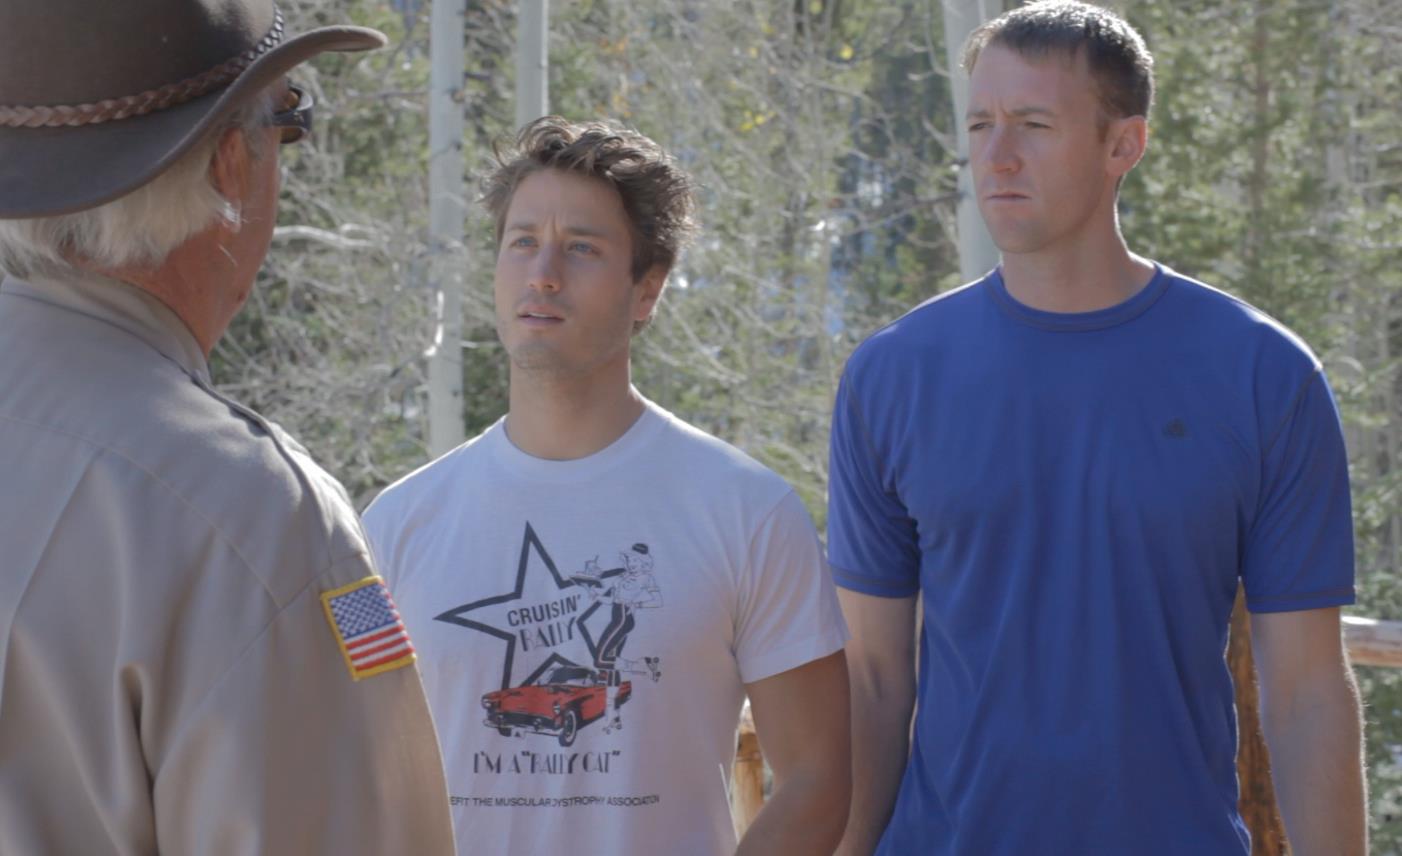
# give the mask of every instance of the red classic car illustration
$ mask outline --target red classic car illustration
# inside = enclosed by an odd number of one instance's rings
[[[606,682],[594,669],[578,666],[557,666],[537,684],[489,692],[481,698],[486,712],[485,726],[497,729],[504,737],[524,731],[556,736],[562,747],[572,746],[579,729],[604,716],[606,705]],[[623,681],[618,689],[617,704],[621,705],[631,697],[631,681]]]

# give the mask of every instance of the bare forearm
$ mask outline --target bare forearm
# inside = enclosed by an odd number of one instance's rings
[[[842,834],[846,818],[848,784],[841,781],[842,771],[834,770],[828,775],[814,773],[796,776],[776,785],[774,792],[744,836],[737,851],[737,856],[809,856],[832,853]]]
[[[806,856],[831,853],[841,836],[847,816],[851,786],[850,719],[848,671],[844,652],[838,651],[794,669],[747,685],[757,735],[774,772],[774,792],[741,841],[738,856]]]
[[[853,721],[853,794],[850,814],[845,835],[837,852],[841,856],[869,856],[874,850],[890,818],[908,759],[910,719],[914,698],[886,699],[864,694],[854,688]]]
[[[1283,705],[1264,699],[1263,726],[1271,752],[1276,793],[1292,851],[1297,856],[1332,854],[1339,856],[1363,856],[1367,851],[1366,788],[1363,773],[1360,714],[1357,692],[1350,675],[1341,675],[1336,684]]]
[[[871,856],[890,819],[908,760],[911,721],[917,686],[915,663],[917,597],[884,598],[843,590],[838,594],[854,637],[849,646],[852,724],[853,792],[847,830],[837,852],[841,856]]]

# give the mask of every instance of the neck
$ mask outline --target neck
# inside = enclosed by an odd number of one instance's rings
[[[183,321],[207,358],[232,319],[247,299],[249,288],[240,286],[241,281],[253,279],[242,273],[223,249],[215,226],[192,237],[175,249],[156,267],[133,267],[93,271],[128,283],[149,293],[167,306]]]
[[[1004,282],[1010,295],[1022,304],[1042,311],[1066,313],[1082,313],[1110,307],[1123,302],[1139,292],[1153,278],[1154,266],[1150,261],[1130,253],[1112,216],[1104,220],[1106,226],[1058,246],[1026,253],[1004,253],[1001,266]]]
[[[642,414],[644,406],[641,396],[631,387],[629,366],[625,355],[623,362],[587,378],[511,367],[508,414],[505,427],[512,444],[530,456],[551,460],[568,460],[586,457],[607,447],[623,435]]]

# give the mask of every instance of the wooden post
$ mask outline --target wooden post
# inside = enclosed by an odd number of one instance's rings
[[[1237,766],[1240,789],[1239,810],[1251,835],[1253,856],[1285,856],[1289,851],[1277,805],[1271,775],[1269,755],[1259,723],[1259,705],[1253,658],[1250,643],[1249,619],[1245,606],[1243,589],[1239,588],[1231,619],[1228,653],[1228,662],[1235,688],[1238,729],[1238,747]]]
[[[763,784],[764,780],[764,763],[748,700],[743,709],[738,733],[737,750],[732,773],[731,810],[737,838],[742,837],[764,804]]]

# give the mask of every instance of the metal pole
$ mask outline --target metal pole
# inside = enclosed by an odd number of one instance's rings
[[[429,273],[436,297],[436,322],[434,340],[427,354],[429,361],[429,450],[437,458],[465,440],[461,357],[463,268],[465,260],[462,252],[466,210],[465,205],[463,143],[465,128],[464,107],[464,35],[466,0],[433,0],[431,19],[431,70],[429,106],[429,161],[431,249]]]
[[[961,280],[967,282],[978,279],[998,264],[1000,255],[989,234],[978,210],[971,171],[968,167],[968,136],[965,118],[968,102],[968,77],[961,67],[963,45],[970,33],[982,23],[1003,11],[1001,0],[943,0],[946,53],[954,105],[954,123],[961,166],[958,179],[959,201],[957,209],[957,225]]]
[[[520,0],[518,7],[518,51],[517,55],[516,120],[518,128],[548,113],[548,0]]]

